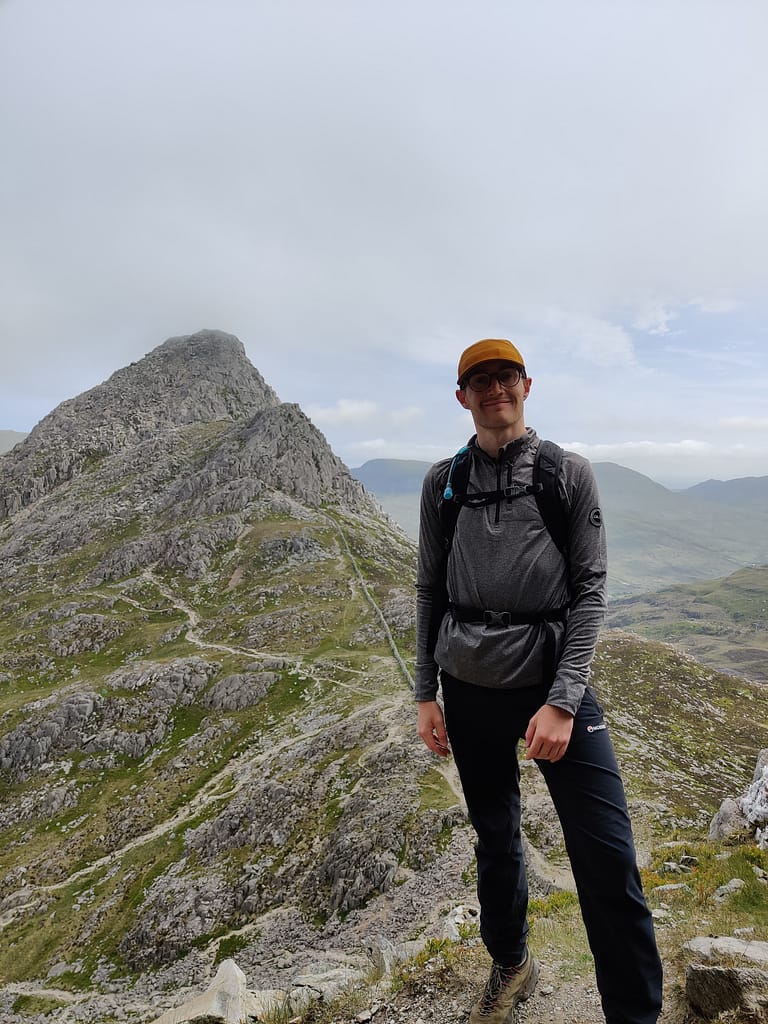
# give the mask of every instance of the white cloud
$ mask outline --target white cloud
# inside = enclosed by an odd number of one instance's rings
[[[661,335],[665,336],[673,333],[669,323],[677,318],[677,312],[666,308],[660,305],[655,305],[643,310],[636,318],[633,325],[636,329],[645,331],[652,335]]]
[[[758,433],[763,432],[768,432],[768,417],[752,416],[735,416],[721,419],[720,422],[725,429],[733,429],[751,431]],[[768,472],[768,463],[765,470]]]
[[[552,308],[540,311],[536,319],[539,325],[539,333],[545,337],[544,344],[550,353],[552,345],[562,353],[571,353],[588,362],[603,366],[632,366],[636,361],[631,337],[623,327],[600,317],[584,313]],[[538,349],[540,342],[533,340],[534,348]]]
[[[307,416],[317,425],[322,427],[329,426],[366,424],[374,422],[381,417],[381,407],[375,401],[340,398],[333,406],[323,406],[312,404],[307,405],[304,410]]]
[[[664,442],[645,440],[606,444],[587,444],[577,441],[563,442],[564,447],[584,455],[592,461],[623,461],[637,457],[648,459],[659,459],[699,457],[706,456],[712,453],[715,446],[707,442],[691,440],[683,440],[672,442]]]
[[[694,299],[692,304],[704,313],[721,314],[733,312],[740,308],[741,304],[730,299],[713,297],[708,299]]]
[[[419,422],[424,416],[424,411],[421,407],[415,406],[401,408],[389,411],[389,417],[392,423],[399,426],[408,426]]]
[[[424,409],[414,405],[397,408],[388,408],[373,400],[341,398],[332,406],[324,406],[310,403],[304,407],[304,411],[315,424],[321,427],[363,426],[370,424],[385,424],[397,428],[411,426],[424,417]]]
[[[347,464],[351,466],[367,459],[382,458],[425,461],[431,464],[441,459],[448,457],[452,452],[442,446],[428,443],[410,442],[405,446],[390,439],[380,438],[358,441],[352,441],[345,445],[342,454]]]

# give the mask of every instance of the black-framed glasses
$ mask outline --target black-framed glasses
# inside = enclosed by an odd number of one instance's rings
[[[481,372],[470,375],[464,383],[472,390],[476,392],[482,392],[489,388],[494,379],[505,389],[513,389],[524,376],[524,370],[517,367],[511,366],[495,372]]]

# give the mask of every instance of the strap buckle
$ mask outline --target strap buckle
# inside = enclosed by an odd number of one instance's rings
[[[543,488],[543,485],[526,484],[526,485],[515,483],[506,486],[502,489],[502,493],[508,500],[536,493]]]
[[[487,625],[497,625],[507,627],[511,625],[511,613],[508,611],[483,610],[483,622]]]

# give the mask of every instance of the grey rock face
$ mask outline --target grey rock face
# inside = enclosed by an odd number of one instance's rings
[[[245,356],[243,345],[232,335],[207,330],[190,336],[171,338],[136,363],[117,371],[103,384],[61,404],[33,429],[20,446],[3,458],[3,483],[0,487],[0,520],[32,503],[57,486],[82,474],[90,459],[107,455],[180,425],[221,420],[243,420],[259,410],[280,405],[278,398]]]
[[[64,698],[60,704],[36,721],[26,721],[0,739],[0,772],[15,782],[28,780],[41,765],[51,757],[65,753],[79,746],[90,719],[102,702],[96,693],[82,692]]]
[[[748,824],[739,804],[735,799],[728,797],[723,802],[711,822],[708,835],[709,841],[718,841],[747,830]]]
[[[168,1010],[155,1020],[151,1024],[181,1024],[198,1020],[220,1021],[224,1024],[239,1024],[248,1019],[255,1019],[256,1015],[252,1000],[246,988],[246,977],[231,958],[222,962],[210,986],[203,994],[192,999],[181,1006]]]
[[[54,562],[89,545],[104,551],[90,572],[89,585],[122,578],[151,566],[182,570],[189,579],[202,578],[212,558],[235,542],[244,528],[243,514],[261,507],[274,514],[306,517],[308,508],[342,504],[361,513],[381,515],[381,510],[331,450],[323,437],[296,405],[282,404],[245,356],[241,343],[230,335],[209,331],[164,343],[139,362],[117,372],[107,382],[55,409],[14,451],[0,457],[0,521],[14,518],[14,529],[0,532],[0,576],[10,581],[29,560]],[[297,537],[286,554],[307,560],[319,552],[316,540]]]
[[[707,1019],[713,1019],[727,1011],[738,1011],[743,1015],[738,1019],[761,1024],[768,1018],[768,972],[752,968],[721,967],[697,964],[687,966],[685,989],[687,1000],[692,1009]]]
[[[130,696],[104,697],[92,691],[82,691],[64,696],[53,708],[27,720],[0,739],[0,773],[16,783],[30,779],[43,763],[60,758],[74,751],[90,753],[112,751],[135,759],[142,756],[164,737],[173,708],[191,704],[218,668],[216,663],[194,658],[172,662],[167,665],[121,669],[107,678],[105,685],[114,690],[132,692]]]
[[[78,614],[61,624],[54,624],[49,631],[51,651],[57,656],[63,657],[88,651],[99,652],[106,644],[120,636],[125,631],[126,625],[117,618],[100,615]]]
[[[758,846],[768,849],[768,749],[764,749],[759,752],[752,782],[742,797],[737,800],[729,797],[724,800],[710,825],[709,840],[718,840],[743,832],[753,831]]]
[[[223,678],[214,684],[203,699],[203,704],[214,710],[240,710],[258,703],[268,692],[270,687],[279,679],[279,674],[272,672],[258,672],[231,675]]]
[[[768,969],[768,942],[750,940],[728,936],[699,936],[686,943],[685,948],[695,952],[705,959],[709,959],[719,956],[739,957],[751,963]]]

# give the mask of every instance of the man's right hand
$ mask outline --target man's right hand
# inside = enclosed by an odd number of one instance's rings
[[[430,750],[442,757],[446,757],[450,752],[443,714],[437,701],[423,701],[418,703],[418,713],[417,730],[419,735]]]

